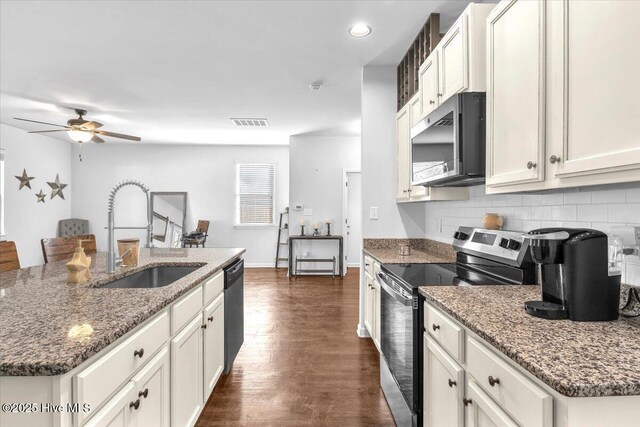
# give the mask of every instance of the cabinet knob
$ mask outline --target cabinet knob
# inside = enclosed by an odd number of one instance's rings
[[[208,327],[206,326],[208,325],[205,324],[201,325],[202,330],[203,329],[206,329]]]
[[[148,391],[149,391],[147,387],[144,391],[140,391],[138,394],[138,397],[144,397],[146,399],[148,395]]]
[[[435,331],[441,328],[440,327],[440,326],[436,324],[432,324],[432,328],[434,332]]]
[[[463,400],[464,406],[468,406],[468,405],[473,403],[472,399],[463,398]]]
[[[207,316],[207,320],[210,322],[214,321],[213,320],[213,316],[209,316],[208,318]]]
[[[500,379],[498,378],[494,378],[491,376],[489,376],[488,379],[488,381],[491,387],[494,387],[496,384],[500,384]]]
[[[442,97],[444,95],[442,93],[438,93],[437,95],[438,97]]]
[[[133,407],[136,411],[139,408],[140,404],[140,399],[138,399],[135,401],[130,402],[129,407],[131,408]]]
[[[433,100],[429,100],[429,104],[433,105],[434,103],[435,105],[435,101]]]
[[[457,382],[450,379],[448,379],[448,383],[449,387],[452,387],[457,385]]]
[[[139,349],[141,350],[135,350],[134,353],[134,357],[137,356],[141,358],[143,357],[144,353],[144,348]]]
[[[527,169],[531,169],[537,167],[537,163],[530,161],[527,164]]]
[[[555,155],[552,155],[549,160],[551,164],[559,163],[561,162],[561,158]]]
[[[407,193],[407,192],[406,188],[404,191],[403,189],[403,193]]]

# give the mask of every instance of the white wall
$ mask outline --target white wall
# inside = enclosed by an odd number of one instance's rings
[[[116,183],[124,179],[137,179],[147,185],[151,191],[188,191],[186,231],[195,229],[197,219],[207,219],[211,221],[207,246],[226,247],[246,247],[245,259],[248,265],[273,265],[277,232],[275,227],[249,228],[238,228],[234,226],[235,214],[235,163],[276,163],[276,210],[282,210],[288,204],[289,155],[287,146],[204,146],[182,145],[151,145],[128,143],[123,144],[86,144],[74,147],[73,166],[73,216],[89,219],[92,232],[96,234],[99,250],[106,250],[107,201],[110,191]],[[137,187],[124,187],[116,197],[115,220],[117,226],[146,225],[146,208],[142,192]],[[116,238],[137,236],[144,239],[144,231],[116,230]],[[83,162],[79,161],[78,154],[82,154]]]
[[[322,234],[326,233],[325,219],[332,219],[332,234],[344,234],[342,215],[342,190],[343,170],[359,171],[361,167],[360,137],[348,136],[308,136],[300,135],[290,137],[290,182],[289,186],[290,216],[290,233],[296,235],[300,234],[299,220],[306,220],[305,234],[313,234],[312,223],[317,222],[322,223]],[[306,252],[309,257],[323,257],[337,255],[336,242],[296,242],[296,253],[299,257]],[[312,215],[308,216],[293,209],[295,204],[303,204],[305,209],[312,209]],[[319,265],[308,264],[309,268],[319,268]]]
[[[416,204],[397,204],[395,199],[396,193],[397,171],[396,132],[395,123],[396,107],[396,68],[392,66],[367,66],[363,67],[361,100],[362,120],[362,148],[363,216],[363,238],[388,238],[423,237],[425,233],[425,224],[426,218],[424,208]],[[369,220],[369,207],[378,207],[378,220]]]
[[[532,229],[544,227],[577,227],[591,228],[618,235],[624,238],[626,245],[634,245],[633,226],[640,226],[640,183],[614,185],[550,191],[530,194],[485,195],[483,186],[471,187],[471,197],[469,201],[429,202],[424,204],[423,208],[427,216],[427,230],[426,237],[445,242],[451,243],[453,232],[461,225],[481,227],[484,214],[488,212],[498,213],[505,218],[504,228],[517,231],[528,231]],[[626,256],[626,271],[623,278],[627,283],[640,284],[640,257]]]
[[[41,238],[57,237],[58,220],[70,218],[72,210],[71,206],[73,190],[71,164],[71,144],[40,135],[29,134],[24,130],[0,123],[0,143],[5,159],[5,175],[2,179],[5,193],[5,234],[2,239],[15,241],[21,266],[26,267],[44,263],[40,243]],[[60,181],[69,185],[63,190],[64,200],[57,196],[50,200],[51,189],[47,183],[55,181],[56,174],[59,174]],[[24,187],[19,191],[19,181],[13,176],[22,174],[24,168],[35,179],[30,181],[31,189]],[[38,203],[35,195],[41,189],[47,195],[44,203]]]

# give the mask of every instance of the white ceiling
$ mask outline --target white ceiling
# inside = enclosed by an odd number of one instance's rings
[[[359,135],[361,67],[366,64],[397,64],[428,15],[435,10],[442,14],[443,27],[447,27],[469,1],[433,1],[42,1],[2,1],[0,8],[0,121],[27,130],[43,130],[45,126],[15,121],[14,116],[62,124],[74,114],[68,107],[81,107],[89,110],[88,118],[102,122],[105,130],[142,136],[144,143],[269,144],[288,144],[289,135],[306,133]],[[238,129],[229,121],[230,117],[267,117],[271,126],[266,129]],[[348,27],[359,20],[368,23],[374,31],[368,38],[356,39],[348,35]],[[307,86],[317,79],[325,83],[320,91],[314,92]],[[64,140],[69,140],[65,133],[51,133]]]

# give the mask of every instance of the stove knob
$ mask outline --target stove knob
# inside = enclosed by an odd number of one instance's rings
[[[454,234],[454,239],[461,240],[467,240],[469,237],[469,235],[463,232],[457,231]]]
[[[507,248],[509,240],[504,238],[502,238],[499,244],[499,246],[503,248]]]
[[[520,249],[521,245],[521,244],[519,241],[511,239],[510,238],[507,244],[507,248],[512,250],[516,250]]]

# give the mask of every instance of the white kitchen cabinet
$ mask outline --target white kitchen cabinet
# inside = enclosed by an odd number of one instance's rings
[[[437,94],[440,103],[457,93],[464,91],[469,86],[468,77],[469,70],[468,45],[467,14],[463,13],[447,32],[440,42],[437,47],[439,58],[439,90]]]
[[[550,79],[551,101],[555,107],[554,111],[565,118],[555,129],[547,157],[552,177],[564,180],[582,177],[586,184],[598,176],[626,171],[636,171],[628,176],[640,177],[640,104],[635,84],[640,74],[640,53],[638,49],[640,2],[622,0],[601,2],[564,0],[560,5],[548,4],[554,16],[550,23],[549,47],[556,72]],[[611,28],[604,37],[593,37],[594,28]],[[552,155],[559,159],[551,164]]]
[[[203,312],[203,324],[207,326],[204,330],[204,370],[203,393],[205,401],[213,390],[224,369],[224,294],[221,294],[205,308]]]
[[[438,69],[438,51],[437,49],[432,52],[421,66],[419,72],[419,89],[421,105],[421,115],[419,119],[427,115],[437,107],[438,101],[439,86],[438,77],[439,72]]]
[[[468,412],[468,427],[517,427],[518,425],[510,419],[508,415],[496,404],[491,400],[473,380],[469,380],[467,384],[467,397],[465,401]]]
[[[397,167],[397,187],[396,200],[401,201],[408,200],[409,196],[411,167],[410,152],[410,128],[411,122],[408,104],[400,110],[396,116]]]
[[[545,53],[544,46],[545,5],[543,1],[533,0],[513,0],[502,2],[491,12],[487,20],[488,47],[487,52],[487,135],[486,182],[489,187],[515,183],[538,182],[544,180],[545,131],[544,76]]]
[[[374,279],[373,284],[373,326],[374,332],[373,339],[374,343],[380,352],[381,320],[380,322],[381,312],[381,289],[378,280]]]
[[[374,325],[374,315],[375,301],[374,303],[375,295],[373,289],[373,285],[374,279],[369,273],[365,272],[365,291],[364,314],[364,320],[365,326],[371,337],[373,338],[375,334]]]
[[[640,72],[640,55],[635,55],[640,29],[635,18],[640,12],[640,2],[619,0],[603,2],[583,1],[503,0],[488,17],[487,68],[487,194],[640,181],[640,106],[631,89]],[[604,37],[593,37],[593,28],[615,28]]]
[[[424,333],[424,403],[424,426],[439,426],[464,427],[464,370],[431,338]]]
[[[195,423],[203,404],[203,346],[202,319],[200,313],[190,321],[187,325],[176,337],[171,340],[171,424],[175,426],[190,426]]]
[[[134,411],[133,405],[135,401],[135,389],[133,381],[129,381],[112,399],[110,399],[100,411],[93,416],[85,426],[88,427],[127,427],[133,424],[132,416]]]
[[[168,427],[170,424],[169,410],[170,406],[170,364],[169,349],[165,347],[132,379],[135,385],[134,404],[138,402],[138,407],[133,412],[133,416],[135,420],[135,426],[140,427]]]

